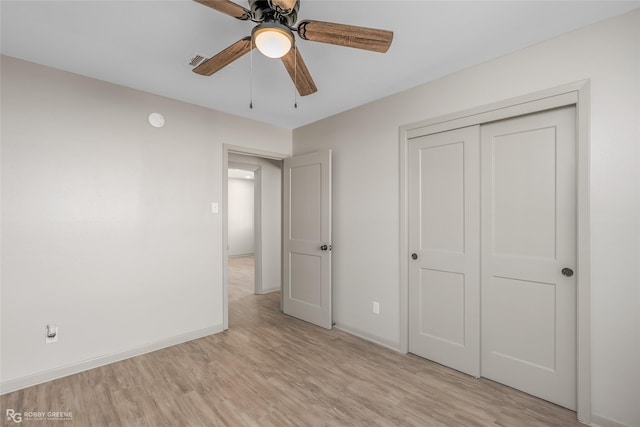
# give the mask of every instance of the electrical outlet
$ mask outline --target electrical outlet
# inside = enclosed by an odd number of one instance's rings
[[[56,325],[48,324],[46,326],[45,339],[45,344],[54,343],[58,341],[58,328]]]
[[[373,313],[376,314],[380,314],[380,306],[379,302],[375,301],[373,303]]]

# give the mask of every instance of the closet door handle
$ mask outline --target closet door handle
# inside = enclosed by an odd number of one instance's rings
[[[412,252],[411,257],[413,260],[417,260],[418,258],[418,257],[417,253],[413,253]]]

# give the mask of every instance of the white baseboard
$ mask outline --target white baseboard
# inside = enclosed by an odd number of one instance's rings
[[[399,343],[385,340],[355,328],[348,327],[341,324],[335,323],[334,328],[366,340],[390,349],[397,352],[401,352],[400,349]]]
[[[264,288],[261,294],[267,294],[280,291],[282,289],[279,287],[275,288],[271,288],[265,289]]]
[[[16,379],[0,382],[0,395],[5,394],[81,372],[120,361],[129,358],[141,355],[214,334],[224,331],[221,324],[210,327],[182,334],[121,352],[94,358],[77,363],[41,372]]]
[[[598,415],[596,414],[592,414],[591,419],[591,426],[598,427],[630,427],[630,426]]]

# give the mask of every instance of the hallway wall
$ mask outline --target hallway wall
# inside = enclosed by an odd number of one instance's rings
[[[254,236],[255,232],[254,221],[254,183],[253,179],[228,178],[228,236],[229,256],[233,256],[254,254],[255,250],[255,241]]]

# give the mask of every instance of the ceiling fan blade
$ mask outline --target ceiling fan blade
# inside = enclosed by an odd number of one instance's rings
[[[317,92],[317,88],[303,59],[297,47],[293,46],[287,54],[281,58],[282,61],[297,89],[300,96],[306,96]]]
[[[300,37],[306,40],[326,43],[384,53],[388,50],[393,39],[393,32],[391,31],[326,22],[309,20],[304,20],[298,24],[298,33]]]
[[[231,1],[227,0],[193,0],[206,6],[223,13],[241,20],[246,20],[250,19],[251,15],[249,10]]]
[[[251,41],[251,37],[245,37],[225,49],[216,55],[194,68],[193,72],[206,76],[210,76],[252,50],[255,46]]]
[[[297,1],[298,0],[272,0],[272,3],[277,6],[284,10],[288,10],[293,9]]]

